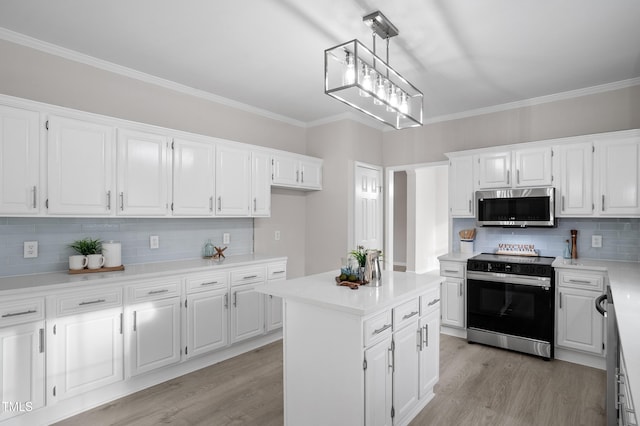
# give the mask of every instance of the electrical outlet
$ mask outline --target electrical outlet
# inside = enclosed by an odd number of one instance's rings
[[[159,247],[159,236],[150,236],[149,245],[150,243],[150,249],[158,249]]]
[[[38,256],[38,242],[36,241],[26,241],[25,243],[24,241],[23,253],[23,257],[26,258],[37,258]]]
[[[276,241],[279,241],[281,236],[281,234],[279,230],[276,230],[274,234],[274,237]]]
[[[602,236],[600,235],[592,235],[592,247],[594,248],[598,248],[602,247]]]
[[[223,244],[229,244],[230,242],[230,234],[228,233],[223,233]]]

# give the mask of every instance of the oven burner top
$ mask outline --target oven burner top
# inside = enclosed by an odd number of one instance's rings
[[[553,272],[551,265],[555,259],[554,257],[530,257],[502,255],[483,253],[467,260],[467,271],[488,272],[545,277],[552,276]]]

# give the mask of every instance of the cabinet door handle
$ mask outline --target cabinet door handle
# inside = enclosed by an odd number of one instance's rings
[[[423,329],[422,328],[418,328],[417,333],[417,341],[418,339],[417,346],[419,351],[422,351],[423,349],[423,332],[422,334]]]
[[[122,212],[124,209],[124,193],[122,192],[120,192],[120,206]]]
[[[213,212],[213,197],[212,195],[209,199],[209,211],[212,212]]]
[[[169,292],[169,290],[167,289],[162,289],[160,290],[156,290],[150,291],[149,290],[148,295],[153,295],[165,293]]]
[[[510,184],[510,172],[511,171],[507,170],[507,184]]]
[[[562,309],[562,294],[563,293],[559,292],[559,309]]]
[[[37,186],[33,186],[33,203],[32,205],[34,209],[37,207]]]
[[[137,331],[137,311],[134,311],[133,314],[133,330],[134,332]]]
[[[234,297],[233,306],[236,307],[237,307],[237,291],[234,291]]]
[[[106,299],[95,299],[97,300],[87,301],[86,302],[84,301],[79,303],[78,306],[82,306],[86,305],[97,304],[106,302]]]
[[[472,201],[470,198],[468,201],[469,209],[469,213],[473,212],[472,211]]]
[[[463,296],[462,282],[460,283],[459,284],[459,292],[460,296]]]
[[[41,328],[39,330],[39,353],[44,353],[44,330],[45,329]]]
[[[107,204],[107,210],[111,211],[111,192],[110,190],[106,192]]]
[[[602,198],[602,211],[605,211],[605,196],[603,193]]]
[[[301,183],[304,183],[304,170],[302,170],[301,173]]]
[[[412,317],[418,314],[418,311],[412,311],[411,313],[404,315],[402,319],[404,320]]]
[[[254,196],[253,203],[253,207],[254,213],[257,209],[257,200]]]
[[[221,211],[221,197],[220,195],[217,199],[217,210],[220,211]]]
[[[7,318],[24,315],[32,314],[38,312],[35,310],[30,309],[30,310],[18,312],[9,313],[2,315],[2,318]]]
[[[227,308],[228,308],[229,304],[228,306],[229,299],[228,301],[229,297],[228,299],[228,293],[225,293],[224,302],[224,307]]]
[[[296,181],[298,184],[299,180],[299,170],[296,170]]]
[[[564,211],[565,211],[565,197],[564,194],[561,198],[562,203],[561,210]]]
[[[517,173],[517,184],[520,184],[520,173],[518,168],[516,175]]]
[[[424,328],[425,332],[425,347],[429,347],[429,337],[428,324],[425,324],[423,328]]]
[[[388,329],[392,327],[392,324],[386,324],[381,327],[382,328],[376,329],[374,330],[372,334],[374,335],[379,334]]]
[[[390,346],[388,349],[388,368],[391,368],[393,372],[394,367],[393,350],[393,346]]]

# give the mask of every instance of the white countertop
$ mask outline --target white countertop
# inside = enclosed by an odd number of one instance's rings
[[[261,255],[241,255],[239,256],[230,256],[222,261],[203,259],[182,260],[130,265],[125,265],[125,271],[77,274],[70,274],[66,272],[58,272],[5,277],[0,277],[0,294],[4,297],[12,295],[24,294],[27,289],[30,296],[39,291],[48,291],[53,288],[60,289],[71,287],[77,287],[79,283],[85,283],[93,285],[116,284],[127,281],[151,278],[185,273],[210,272],[230,267],[236,267],[248,264],[286,261],[287,257],[276,257]]]
[[[480,252],[465,253],[457,252],[452,252],[444,254],[438,257],[438,260],[443,261],[448,261],[465,262],[470,258],[476,255],[480,254]]]
[[[558,257],[552,266],[558,268],[598,271],[607,273],[614,303],[621,345],[623,350],[627,368],[628,380],[636,407],[640,402],[640,364],[640,263],[583,259],[571,260]]]
[[[372,287],[368,285],[360,286],[357,290],[353,290],[348,287],[335,285],[336,271],[323,273],[290,280],[268,283],[256,290],[268,294],[345,312],[363,316],[379,311],[385,308],[412,298],[435,286],[439,286],[442,279],[439,275],[439,271],[433,271],[423,274],[418,274],[406,272],[382,271],[382,286]]]

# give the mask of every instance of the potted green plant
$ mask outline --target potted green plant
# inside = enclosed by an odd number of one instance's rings
[[[74,241],[74,242],[68,246],[80,254],[86,256],[93,254],[101,254],[102,243],[100,239],[92,239],[87,237],[83,239]]]

